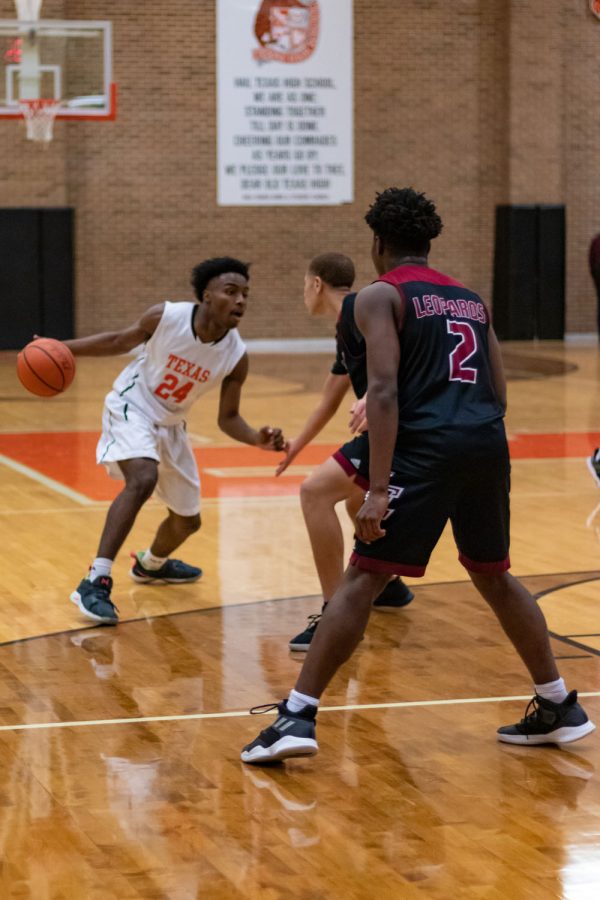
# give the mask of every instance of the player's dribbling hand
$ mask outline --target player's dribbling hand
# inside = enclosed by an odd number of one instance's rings
[[[381,522],[387,510],[388,504],[388,496],[387,491],[384,493],[377,493],[367,492],[365,500],[356,517],[355,528],[357,538],[366,544],[377,540],[386,535],[385,532],[381,527]]]
[[[293,439],[285,444],[284,450],[286,455],[279,463],[276,468],[275,475],[276,477],[280,475],[284,472],[300,451],[301,448],[296,443]]]
[[[275,428],[268,426],[264,426],[258,430],[259,439],[256,445],[262,449],[272,451],[284,451],[287,445],[286,441],[280,428]]]
[[[351,417],[349,423],[349,428],[352,434],[361,433],[368,429],[368,425],[366,415],[366,394],[364,397],[354,402],[350,409]]]

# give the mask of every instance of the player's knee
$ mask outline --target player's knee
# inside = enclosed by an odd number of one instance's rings
[[[318,480],[310,476],[300,485],[300,498],[303,509],[304,507],[313,505],[322,497],[322,493],[319,488]]]
[[[158,478],[158,472],[149,469],[142,472],[137,473],[133,476],[127,479],[127,490],[135,495],[140,502],[146,502],[151,496],[156,486]]]
[[[502,599],[510,589],[511,576],[508,572],[494,573],[481,573],[469,572],[470,577],[474,586],[485,599],[491,602],[498,601]]]
[[[190,535],[200,530],[201,526],[201,519],[200,514],[195,514],[197,515],[183,518],[183,527],[187,535]]]

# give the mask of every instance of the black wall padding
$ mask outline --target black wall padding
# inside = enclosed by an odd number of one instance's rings
[[[494,265],[493,308],[494,327],[499,337],[505,340],[562,339],[564,334],[565,272],[565,210],[563,205],[503,205],[497,206]]]
[[[74,303],[73,290],[73,236],[74,214],[71,208],[47,209],[0,209],[0,313],[2,324],[0,331],[0,349],[19,349],[32,339],[34,333],[59,339],[73,338]]]

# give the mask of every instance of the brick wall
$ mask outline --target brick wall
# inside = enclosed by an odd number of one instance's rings
[[[567,327],[570,331],[594,330],[594,294],[587,270],[586,253],[590,235],[600,228],[600,180],[595,176],[600,152],[600,130],[596,123],[600,23],[590,15],[587,2],[523,0],[355,0],[355,203],[337,208],[217,208],[216,203],[215,63],[214,3],[209,0],[143,0],[44,0],[44,18],[111,19],[114,27],[114,69],[119,88],[119,115],[116,123],[56,123],[54,141],[46,151],[24,140],[21,127],[12,121],[0,122],[0,206],[73,205],[77,220],[77,327],[80,334],[122,325],[163,297],[188,297],[189,269],[203,257],[228,253],[253,262],[252,308],[242,327],[245,337],[314,337],[328,335],[330,325],[307,317],[301,301],[302,276],[309,257],[329,249],[339,249],[355,257],[361,284],[372,278],[369,256],[370,234],[362,218],[376,191],[392,184],[413,184],[436,200],[446,228],[434,246],[431,261],[490,298],[495,204],[510,202],[565,202],[568,210],[568,282]],[[0,17],[14,17],[13,0],[0,0]]]

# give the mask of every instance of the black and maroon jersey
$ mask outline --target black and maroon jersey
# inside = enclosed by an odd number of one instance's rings
[[[448,429],[468,429],[501,420],[504,412],[495,394],[488,352],[489,313],[478,295],[450,277],[426,266],[405,264],[383,275],[379,280],[395,286],[403,299],[402,317],[399,335],[401,355],[398,378],[399,432],[428,432]]]
[[[344,297],[336,328],[336,357],[331,369],[332,374],[341,375],[345,374],[349,375],[354,392],[358,399],[363,397],[367,390],[366,347],[365,341],[354,320],[354,306],[357,294],[351,293]]]

